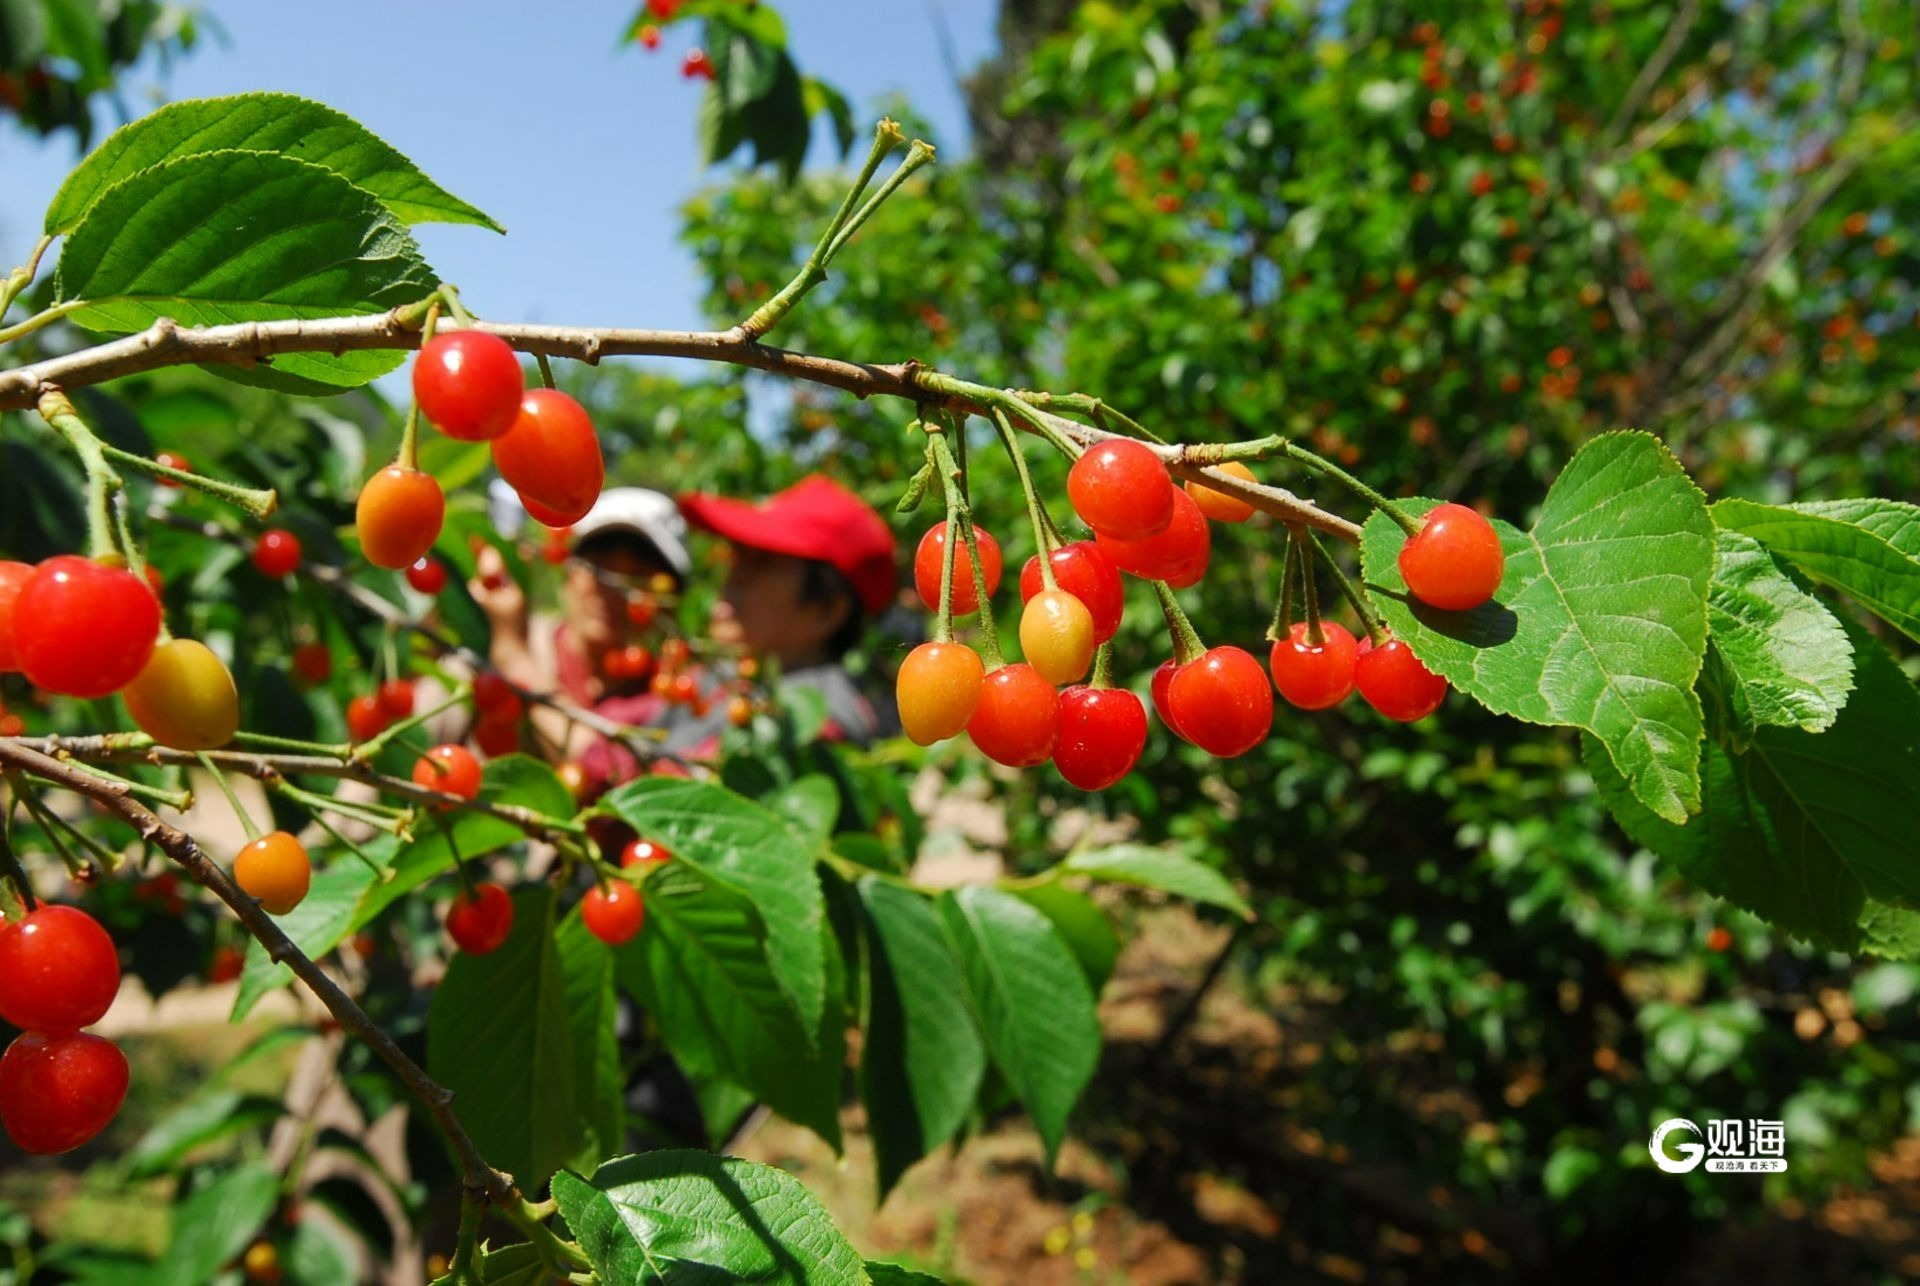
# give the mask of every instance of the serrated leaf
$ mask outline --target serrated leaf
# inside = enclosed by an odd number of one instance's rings
[[[1057,883],[1042,883],[1008,890],[1047,917],[1056,932],[1072,951],[1097,999],[1112,974],[1120,949],[1120,942],[1111,920],[1088,896]]]
[[[587,930],[576,905],[555,933],[555,950],[561,978],[574,1061],[573,1080],[576,1105],[586,1127],[582,1153],[590,1163],[620,1150],[625,1142],[624,1076],[615,1028],[617,1004],[612,950]]]
[[[1056,868],[1060,873],[1080,875],[1098,880],[1163,890],[1195,902],[1221,907],[1247,920],[1254,918],[1250,908],[1220,871],[1175,851],[1136,844],[1121,844],[1073,854]]]
[[[1102,1041],[1093,996],[1077,961],[1040,912],[1010,894],[983,886],[970,886],[940,897],[938,908],[966,980],[966,993],[994,1062],[1031,1115],[1045,1146],[1049,1168],[1058,1152],[1069,1113],[1096,1069]]]
[[[837,1060],[807,1054],[822,1043],[819,1029],[804,1030],[768,959],[768,931],[753,901],[727,883],[679,860],[647,880],[648,922],[639,937],[616,952],[616,974],[621,986],[648,1010],[666,1046],[694,1077],[719,1077],[744,1087],[789,1119],[813,1129],[838,1150],[840,1140],[838,1111],[842,1068]],[[825,935],[824,918],[814,932]]]
[[[142,170],[101,193],[67,236],[55,282],[60,302],[80,305],[68,317],[81,327],[112,333],[135,332],[164,316],[188,326],[371,314],[422,299],[439,285],[405,227],[377,198],[325,167],[265,152],[223,151],[187,156]],[[242,372],[258,378],[264,370],[293,381],[337,390],[357,386],[400,364],[399,352],[365,351],[340,354],[283,353],[267,367]]]
[[[473,223],[497,231],[505,230],[481,211],[441,189],[407,158],[352,118],[311,100],[284,93],[249,93],[167,104],[116,131],[68,176],[47,212],[44,230],[49,237],[72,231],[94,201],[115,184],[147,168],[183,156],[226,150],[281,154],[324,167],[373,194],[402,221],[411,224],[431,221]]]
[[[482,1286],[548,1286],[552,1279],[540,1258],[537,1248],[527,1243],[518,1243],[492,1250],[482,1249],[476,1265]]]
[[[1722,500],[1713,506],[1712,517],[1721,527],[1750,535],[1812,579],[1840,590],[1909,636],[1920,640],[1920,507],[1890,500],[1858,498],[1773,506],[1738,499]]]
[[[892,1264],[867,1260],[866,1267],[873,1286],[945,1286],[939,1278]]]
[[[1680,827],[1656,818],[1628,793],[1610,763],[1588,740],[1586,759],[1603,799],[1631,838],[1675,864],[1696,884],[1823,948],[1860,952],[1879,946],[1900,954],[1920,936],[1920,865],[1912,857],[1912,836],[1920,833],[1920,716],[1920,694],[1876,640],[1848,622],[1856,660],[1855,693],[1826,732],[1814,734],[1795,728],[1761,727],[1744,755],[1709,743],[1704,760],[1705,797],[1702,812]]]
[[[514,892],[514,924],[507,942],[486,956],[457,952],[427,1004],[427,1066],[430,1075],[455,1093],[465,1125],[484,1155],[511,1174],[525,1191],[536,1191],[580,1149],[586,1127],[576,1106],[572,1036],[554,936],[553,894],[542,886]]]
[[[1710,645],[1718,659],[1727,718],[1743,741],[1759,725],[1799,727],[1812,733],[1831,725],[1852,686],[1851,647],[1839,623],[1824,605],[1792,583],[1755,539],[1724,529],[1717,532],[1717,555],[1709,595]]]
[[[824,953],[820,931],[825,919],[824,899],[814,867],[823,847],[803,841],[779,816],[723,787],[699,781],[653,777],[627,783],[609,794],[602,802],[642,835],[664,842],[676,855],[751,897],[766,927],[775,977],[791,1001],[808,1039],[820,1021],[825,995]]]
[[[866,920],[868,991],[860,1079],[876,1156],[879,1199],[883,1201],[905,1170],[954,1135],[970,1112],[987,1062],[985,1047],[964,999],[964,978],[933,903],[927,897],[869,875],[856,885]]]
[[[1531,532],[1496,522],[1506,556],[1505,579],[1494,600],[1468,612],[1444,612],[1411,602],[1396,561],[1405,533],[1384,513],[1375,512],[1362,533],[1365,577],[1388,623],[1426,665],[1490,709],[1534,723],[1582,728],[1596,736],[1639,798],[1657,815],[1676,824],[1699,807],[1703,714],[1694,686],[1705,654],[1707,590],[1713,563],[1713,531],[1702,496],[1665,446],[1642,432],[1601,434],[1584,445],[1553,484]],[[1415,517],[1437,503],[1423,499],[1402,504]]]
[[[588,1180],[567,1172],[555,1177],[554,1195],[569,1228],[603,1282],[650,1284],[750,1283],[756,1286],[857,1286],[868,1281],[864,1263],[834,1226],[830,1215],[796,1178],[774,1167],[690,1150],[665,1150],[609,1161]]]

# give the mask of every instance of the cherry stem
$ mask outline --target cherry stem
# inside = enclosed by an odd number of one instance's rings
[[[86,300],[70,300],[52,306],[17,323],[11,327],[0,328],[0,346],[35,332],[88,305]]]
[[[397,836],[407,829],[403,815],[374,810],[355,801],[347,801],[303,789],[282,778],[276,778],[271,784],[275,790],[307,808],[314,816],[314,820],[333,833],[332,829],[319,814],[324,810]],[[378,873],[379,868],[363,855],[363,859]]]
[[[1158,599],[1170,633],[1176,663],[1182,666],[1205,654],[1206,648],[1190,621],[1178,603],[1170,586],[1163,579],[1150,582]]]
[[[410,405],[404,424],[402,437],[397,453],[396,462],[403,470],[418,470],[418,450],[419,424],[421,416],[419,405],[417,400]]]
[[[1285,530],[1282,560],[1282,582],[1276,608],[1266,636],[1269,641],[1280,641],[1290,635],[1292,622],[1292,601],[1295,572],[1300,557],[1299,542],[1292,527]]]
[[[191,791],[153,785],[113,773],[97,766],[76,761],[75,766],[90,775],[123,787],[133,793],[150,798],[184,812],[193,805],[193,795]]]
[[[535,359],[545,387],[550,390],[555,389],[557,385],[548,356],[544,353],[534,353]]]
[[[968,502],[964,493],[965,471],[956,460],[946,431],[929,432],[929,443],[936,456],[947,503],[950,524],[957,526],[967,547],[978,600],[978,613],[982,634],[982,652],[988,670],[996,669],[1005,663],[999,644],[990,600],[979,555]]]
[[[1371,642],[1376,646],[1380,644],[1384,636],[1373,612],[1365,600],[1364,590],[1355,585],[1314,536],[1308,534],[1308,542],[1312,553],[1331,570],[1344,595],[1353,607]]]
[[[1038,435],[1052,444],[1071,461],[1083,454],[1084,448],[1063,434],[1020,395],[1002,391],[994,393],[986,400],[991,408],[1007,412],[1018,417]]]
[[[33,791],[16,778],[14,782],[15,789],[28,812],[39,825],[72,878],[81,878],[87,865],[73,855],[63,838],[63,833],[70,833],[71,829],[39,800]]]
[[[1110,640],[1098,645],[1095,651],[1090,686],[1095,689],[1106,689],[1112,687],[1112,646]]]
[[[463,306],[457,287],[443,283],[436,294],[438,300],[443,301],[456,322],[463,327],[473,327],[476,318]],[[427,313],[431,316],[431,302]]]
[[[13,888],[25,913],[32,913],[38,905],[30,880],[11,844],[13,809],[10,799],[4,825],[0,827],[0,873]]]
[[[455,836],[453,827],[445,813],[436,811],[433,815],[450,851],[456,873],[462,885],[466,901],[471,902],[477,897],[474,883],[460,852]]]
[[[455,1251],[446,1272],[429,1286],[464,1286],[477,1280],[471,1268],[477,1244],[481,1221],[486,1205],[485,1193],[463,1188],[460,1207],[461,1213]]]
[[[948,502],[944,523],[945,533],[943,541],[941,581],[937,607],[933,641],[944,643],[953,639],[952,617],[952,593],[954,573],[959,537],[952,507]],[[928,462],[927,469],[937,473],[937,466],[930,440],[926,450]]]
[[[1016,396],[1039,407],[1058,406],[1065,410],[1086,416],[1098,427],[1108,432],[1115,432],[1108,422],[1109,417],[1120,424],[1127,435],[1141,438],[1159,445],[1166,445],[1165,440],[1137,421],[1098,398],[1083,394],[1054,394],[1046,392],[1021,391]]]
[[[121,450],[109,444],[101,443],[101,453],[106,459],[117,465],[172,482],[183,488],[195,490],[231,504],[256,518],[266,518],[278,510],[278,499],[276,490],[249,488],[202,474],[170,467],[150,458]]]
[[[196,759],[205,770],[210,773],[242,826],[250,842],[260,840],[261,833],[253,820],[242,806],[221,768],[204,752],[196,752]]]
[[[42,418],[61,436],[80,458],[86,478],[89,554],[96,559],[111,557],[117,553],[111,498],[123,485],[118,475],[107,462],[102,443],[80,416],[71,401],[59,390],[48,390],[39,397],[37,409]]]
[[[1384,512],[1410,535],[1419,533],[1421,524],[1403,512],[1401,508],[1384,495],[1333,462],[1286,439],[1272,439],[1280,445],[1271,454],[1280,455],[1305,465],[1347,488],[1363,501]],[[1221,461],[1233,457],[1222,455]]]
[[[383,868],[377,863],[356,843],[345,835],[324,817],[317,806],[308,804],[312,810],[312,820],[324,830],[337,842],[353,853],[373,874],[380,882],[388,882],[395,878],[396,873],[390,868]],[[305,803],[308,793],[281,780],[276,787],[289,797]]]
[[[1325,637],[1322,629],[1317,587],[1317,559],[1303,555],[1300,561],[1307,626],[1307,640],[1314,647],[1323,645]],[[1303,546],[1306,539],[1305,531],[1296,527],[1293,531],[1293,544]]]
[[[1032,482],[1024,453],[1004,411],[996,407],[992,418],[1013,463],[1023,492],[1039,556],[1038,563],[1044,588],[1049,591],[1057,590],[1058,586],[1051,563],[1047,519],[1044,507]]]
[[[43,235],[36,244],[26,264],[12,270],[0,283],[0,321],[4,321],[4,316],[14,300],[35,278],[40,260],[55,238],[50,235]]]
[[[270,750],[283,750],[295,753],[321,755],[346,761],[351,758],[352,747],[350,743],[330,744],[307,741],[242,730],[236,733],[232,741],[237,744],[254,746]]]

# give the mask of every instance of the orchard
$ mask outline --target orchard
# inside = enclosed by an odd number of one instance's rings
[[[845,23],[754,0],[646,0],[616,59],[695,98],[707,186],[679,211],[711,329],[514,321],[429,266],[418,230],[504,231],[359,119],[276,90],[172,101],[95,137],[93,101],[148,53],[189,54],[195,21],[174,6],[0,2],[0,122],[85,145],[0,294],[0,1157],[0,1282],[907,1282],[1692,1280],[1798,1254],[1807,1281],[1920,1274],[1920,1233],[1860,1210],[1920,1205],[1920,688],[1919,45],[1902,5],[1239,4],[1005,5],[994,51],[965,81],[969,143],[935,147],[911,97],[862,135],[847,96],[797,61]],[[854,627],[832,683],[749,643],[769,555],[814,559]],[[590,666],[534,684],[527,621],[552,603]],[[220,999],[228,1025],[173,1054],[149,1027],[171,996]],[[678,553],[659,567],[590,557],[616,511]],[[1673,1118],[1751,1168],[1685,1165]],[[595,201],[587,175],[541,173],[547,201]],[[94,1211],[165,1206],[144,1242]]]

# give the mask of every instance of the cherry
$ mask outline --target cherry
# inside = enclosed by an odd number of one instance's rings
[[[1085,676],[1091,661],[1095,645],[1092,615],[1081,601],[1065,590],[1042,590],[1027,602],[1020,621],[1019,632],[1023,652],[1029,664],[1050,684],[1056,685],[1074,682]]]
[[[1128,541],[1145,539],[1165,530],[1172,518],[1174,489],[1164,464],[1150,448],[1138,442],[1123,439],[1104,441],[1087,450],[1070,468],[1067,483],[1069,500],[1078,516],[1099,536]]]
[[[1390,639],[1378,647],[1368,638],[1358,642],[1355,664],[1355,685],[1368,704],[1390,719],[1400,722],[1412,722],[1431,714],[1443,702],[1448,690],[1447,681],[1427,669],[1401,639]]]
[[[674,854],[668,847],[658,841],[636,838],[628,843],[623,850],[620,864],[624,869],[642,865],[659,866],[673,860]]]
[[[18,596],[36,569],[31,564],[14,561],[0,561],[0,673],[16,671],[20,668],[15,641],[17,617],[15,607]]]
[[[1188,494],[1207,518],[1229,523],[1241,523],[1251,517],[1255,510],[1252,504],[1199,482],[1189,480],[1184,486]],[[1236,461],[1229,461],[1215,466],[1220,472],[1249,483],[1256,482],[1255,476],[1246,465]]]
[[[112,1042],[86,1033],[51,1035],[29,1031],[15,1039],[0,1058],[0,1123],[18,1146],[29,1154],[52,1155],[70,1151],[97,1136],[117,1115],[129,1083],[129,1066],[122,1052]]]
[[[1317,645],[1309,642],[1307,622],[1293,624],[1288,638],[1273,642],[1269,665],[1276,690],[1292,705],[1303,710],[1321,710],[1337,705],[1354,689],[1356,642],[1352,634],[1336,622],[1321,621],[1322,642]]]
[[[264,575],[277,580],[297,572],[302,560],[302,546],[298,537],[286,529],[272,528],[262,533],[256,542],[251,555],[253,565]]]
[[[659,647],[659,661],[661,669],[669,674],[678,672],[691,659],[691,645],[683,638],[676,637],[664,640]]]
[[[1150,680],[1150,693],[1156,712],[1167,727],[1177,735],[1187,739],[1175,722],[1168,700],[1171,682],[1181,667],[1180,663],[1170,658],[1157,667]]]
[[[444,521],[445,501],[439,483],[431,474],[393,464],[379,471],[365,482],[356,504],[356,525],[364,556],[375,566],[395,570],[406,568],[423,557],[436,541]]]
[[[443,564],[428,556],[423,555],[408,566],[405,571],[405,577],[408,583],[415,591],[430,596],[437,596],[444,588],[447,582],[447,573]]]
[[[1058,588],[1079,599],[1091,614],[1096,644],[1108,641],[1115,635],[1121,622],[1124,608],[1124,588],[1118,571],[1094,541],[1080,541],[1059,546],[1048,556]],[[1023,601],[1030,600],[1045,587],[1037,554],[1022,567],[1020,589]]]
[[[283,1280],[284,1274],[278,1250],[272,1243],[264,1240],[253,1243],[242,1256],[242,1268],[248,1278],[268,1286],[274,1286]]]
[[[525,499],[535,501],[550,513],[534,515],[551,526],[568,526],[584,517],[600,494],[604,480],[604,462],[592,421],[583,407],[573,397],[554,389],[534,388],[522,394],[519,414],[508,431],[490,444],[494,463],[501,475]]]
[[[421,349],[413,369],[413,391],[422,413],[447,436],[466,441],[490,440],[508,432],[519,414],[524,381],[518,357],[508,344],[496,336],[472,329],[439,333]]]
[[[510,937],[514,916],[513,902],[506,890],[497,884],[482,881],[469,891],[458,894],[447,912],[445,922],[449,934],[461,950],[474,955],[486,955],[499,948]]]
[[[1166,527],[1157,535],[1138,540],[1121,540],[1096,531],[1097,546],[1119,570],[1142,578],[1166,581],[1173,588],[1188,588],[1202,579],[1210,560],[1211,534],[1209,524],[1196,503],[1186,492],[1169,488],[1169,494],[1173,496],[1173,515]]]
[[[683,0],[648,0],[648,10],[655,17],[661,21],[671,21]]]
[[[211,750],[227,744],[238,730],[240,718],[238,693],[232,676],[218,656],[200,642],[188,639],[173,639],[158,646],[137,677],[120,692],[132,720],[159,745],[190,751]]]
[[[644,919],[644,901],[639,890],[628,884],[615,880],[589,890],[581,904],[582,919],[589,932],[610,946],[620,946],[631,940],[641,929]]]
[[[518,495],[521,505],[533,519],[548,529],[543,553],[549,562],[563,561],[567,544],[567,534],[571,527],[572,515],[542,504],[537,500],[525,495]],[[557,558],[553,556],[552,551],[557,548],[562,551]]]
[[[469,750],[457,744],[446,743],[434,747],[417,761],[412,771],[412,779],[417,785],[472,801],[478,793],[481,782],[481,769],[478,761]],[[453,808],[453,804],[438,804],[441,809]]]
[[[697,675],[690,672],[675,676],[669,698],[677,703],[686,704],[694,702],[700,695]]]
[[[555,774],[577,805],[585,802],[591,790],[590,780],[583,766],[576,761],[566,760],[555,766]]]
[[[489,670],[476,675],[472,687],[475,707],[483,717],[499,722],[512,723],[518,720],[524,711],[524,702],[517,690],[501,673]]]
[[[475,723],[472,733],[472,739],[477,747],[490,758],[495,758],[515,752],[519,746],[519,731],[515,723],[483,717]]]
[[[1504,570],[1504,554],[1498,534],[1485,517],[1464,505],[1444,503],[1427,512],[1419,532],[1408,538],[1398,554],[1398,565],[1411,593],[1423,603],[1444,610],[1469,610],[1489,600],[1500,586]]]
[[[98,1021],[107,1011],[119,990],[120,968],[115,947],[106,930],[87,912],[68,906],[43,904],[19,920],[0,924],[0,1017],[24,1030],[61,1034],[79,1030]]]
[[[346,709],[346,718],[351,740],[355,742],[369,741],[384,731],[393,722],[375,694],[365,694],[351,698]]]
[[[412,682],[404,678],[395,678],[383,682],[376,691],[376,697],[384,714],[392,721],[408,717],[413,713],[415,706],[415,692]]]
[[[161,608],[147,582],[124,567],[110,566],[74,555],[59,555],[41,562],[19,591],[13,607],[14,646],[19,665],[31,682],[49,691],[82,698],[104,697],[134,681],[151,657],[161,625]]]
[[[736,728],[744,728],[751,722],[753,715],[753,704],[746,696],[736,695],[729,699],[726,708],[726,716],[729,724]]]
[[[967,727],[979,700],[983,679],[983,665],[976,651],[958,642],[927,642],[916,647],[903,662],[896,678],[896,699],[904,732],[917,744],[925,746],[958,734]]]
[[[297,838],[285,831],[274,831],[244,846],[233,861],[233,876],[241,889],[258,900],[266,911],[275,916],[288,914],[304,900],[311,883],[311,865],[307,851]]]
[[[310,684],[324,683],[330,676],[332,667],[330,650],[325,644],[317,641],[298,645],[292,653],[292,667],[297,677]]]
[[[659,27],[653,23],[642,24],[638,31],[638,40],[647,50],[652,51],[658,48],[662,39]]]
[[[1132,769],[1144,749],[1148,728],[1144,706],[1134,694],[1123,689],[1073,686],[1061,693],[1057,710],[1058,735],[1053,754],[1054,765],[1068,782],[1083,790],[1100,791],[1116,783]]]
[[[609,651],[602,665],[608,678],[629,682],[644,683],[654,676],[654,656],[645,646],[635,644]]]
[[[916,589],[928,609],[937,613],[946,542],[945,523],[928,529],[916,549],[914,568]],[[951,602],[953,615],[962,616],[978,611],[979,601],[973,574],[973,564],[963,539],[955,554]],[[1003,570],[1003,557],[1000,545],[990,533],[976,524],[974,531],[987,592],[990,596],[997,590]]]
[[[159,451],[154,458],[156,463],[179,472],[191,472],[191,464],[185,456],[169,451]],[[155,478],[159,486],[178,490],[183,484],[173,479],[163,476]]]
[[[1220,759],[1241,755],[1264,740],[1272,728],[1273,690],[1254,656],[1235,646],[1218,646],[1173,674],[1168,685],[1167,706],[1183,736]]]
[[[1010,767],[1032,767],[1045,762],[1052,752],[1057,735],[1056,714],[1058,696],[1053,686],[1028,664],[1008,664],[988,673],[983,679],[979,699],[966,728],[977,747],[989,758]]]
[[[645,631],[652,625],[657,612],[657,603],[651,594],[644,592],[636,592],[629,597],[626,606],[626,611],[629,623],[636,631]]]
[[[222,945],[215,950],[209,964],[206,976],[208,983],[216,985],[236,981],[244,971],[244,954],[238,949],[230,945]]]
[[[708,55],[701,49],[696,48],[689,51],[684,57],[681,70],[683,77],[688,79],[699,78],[712,80],[715,73]]]

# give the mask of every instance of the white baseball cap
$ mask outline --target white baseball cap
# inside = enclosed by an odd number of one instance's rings
[[[693,568],[686,544],[687,525],[674,499],[656,490],[637,487],[618,487],[604,490],[589,512],[571,527],[570,534],[576,542],[607,530],[627,530],[638,534],[654,546],[682,581],[689,577]],[[489,508],[496,528],[509,537],[517,535],[527,516],[512,486],[497,478],[489,486]]]

